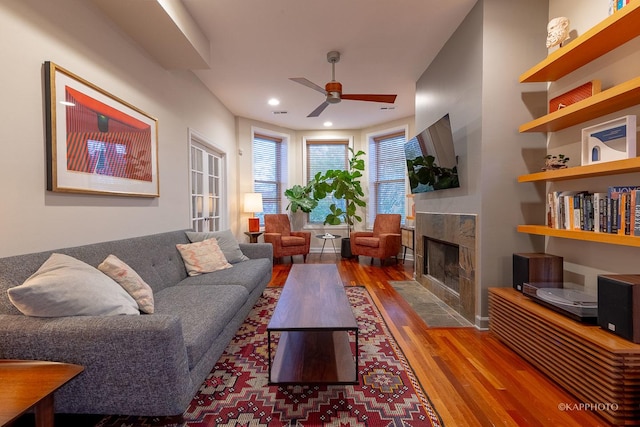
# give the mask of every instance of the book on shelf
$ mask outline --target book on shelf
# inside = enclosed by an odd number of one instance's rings
[[[628,209],[630,214],[630,202],[629,195],[631,191],[640,189],[640,186],[611,186],[608,190],[608,195],[611,212],[610,218],[608,220],[611,224],[607,231],[613,234],[629,235],[631,230],[630,215],[627,213]]]
[[[636,236],[640,236],[640,190],[634,190],[635,198],[635,202],[633,214],[634,219],[633,228],[633,235]]]
[[[580,193],[576,191],[557,191],[550,193],[548,210],[550,213],[550,223],[553,224],[553,228],[562,229],[573,229],[575,221],[575,215],[574,196]],[[580,222],[578,219],[578,225]]]
[[[552,228],[570,230],[599,232],[640,237],[640,186],[610,186],[606,192],[570,191],[554,191],[547,194],[547,225]]]
[[[588,230],[592,229],[593,214],[592,201],[592,195],[585,191],[574,194],[568,195],[569,203],[572,204],[572,223],[570,223],[568,229],[575,230]]]
[[[601,192],[593,193],[593,212],[594,210],[593,219],[594,223],[593,230],[599,232],[606,232],[606,228],[607,202],[607,193]]]
[[[617,11],[621,9],[626,5],[627,5],[632,1],[630,0],[609,0],[608,10],[608,14],[610,15]]]

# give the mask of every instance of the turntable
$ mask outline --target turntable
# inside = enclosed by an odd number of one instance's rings
[[[575,288],[581,288],[580,285],[569,283],[547,282],[523,283],[523,293],[534,301],[554,311],[580,322],[593,324],[597,324],[597,296],[582,291]]]

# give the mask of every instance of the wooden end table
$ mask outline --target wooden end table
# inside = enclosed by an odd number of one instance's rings
[[[244,234],[248,236],[250,240],[250,243],[258,243],[258,237],[264,233],[262,232],[244,232]]]
[[[34,409],[36,427],[54,427],[54,392],[70,380],[82,372],[84,368],[78,365],[54,362],[22,360],[0,360],[0,426],[9,425],[19,417],[30,409]]]
[[[404,249],[403,258],[403,265],[406,258],[406,253],[407,247],[413,251],[414,251],[415,239],[415,227],[411,226],[401,226],[401,237],[402,245]]]
[[[267,329],[268,336],[269,384],[308,384],[312,383],[333,384],[358,384],[358,325],[335,264],[295,264],[291,269]],[[271,352],[273,332],[279,332],[280,336],[275,355],[272,361]],[[355,357],[350,342],[350,333],[355,336]]]

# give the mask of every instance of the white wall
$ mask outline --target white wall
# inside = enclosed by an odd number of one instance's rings
[[[0,106],[0,256],[5,256],[190,227],[188,184],[188,128],[194,129],[228,152],[229,195],[236,195],[236,138],[234,117],[199,81],[191,72],[166,70],[161,67],[89,3],[79,0],[3,0],[0,4],[0,48],[3,101]],[[143,198],[55,193],[46,191],[43,66],[44,61],[51,61],[133,105],[158,119],[160,198]],[[236,212],[236,197],[230,197],[228,212]],[[227,226],[237,230],[235,215]]]

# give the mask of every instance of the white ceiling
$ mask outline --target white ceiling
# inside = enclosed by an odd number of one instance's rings
[[[415,83],[476,2],[475,0],[182,0],[182,6],[209,42],[209,55],[205,55],[209,68],[192,70],[234,115],[266,122],[295,130],[324,128],[323,123],[329,119],[335,129],[358,129],[414,115],[415,107]],[[331,65],[327,60],[327,52],[338,50],[342,57],[336,65],[336,80],[343,84],[343,93],[374,94],[398,94],[394,104],[347,100],[328,106],[318,118],[305,117],[325,100],[319,92],[289,80],[290,77],[304,77],[322,87],[331,80]],[[282,101],[276,108],[266,103],[272,96]],[[111,2],[111,6],[118,3],[117,8],[126,8],[130,1]],[[153,28],[155,35],[164,32],[162,28]],[[273,111],[286,111],[286,114],[274,114]],[[160,4],[168,0],[155,0]]]

